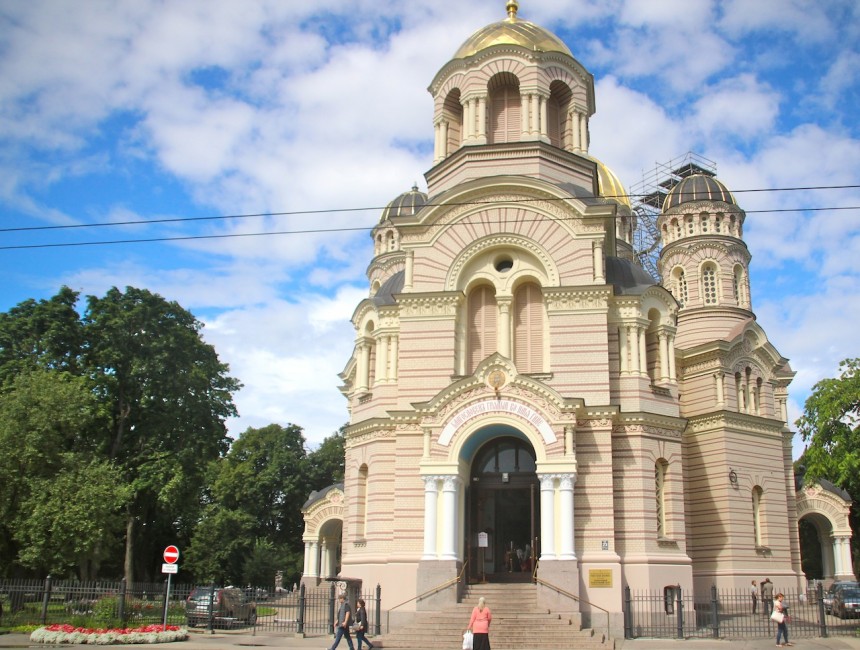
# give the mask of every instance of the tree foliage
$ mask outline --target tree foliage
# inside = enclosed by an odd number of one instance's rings
[[[854,358],[840,362],[840,377],[823,379],[814,386],[812,394],[806,401],[803,415],[796,423],[803,440],[807,442],[807,447],[799,463],[805,467],[804,480],[809,483],[824,479],[847,491],[855,502],[860,498],[860,359]],[[853,554],[856,567],[860,558],[857,545],[860,540],[860,516],[855,506],[851,514],[851,523],[853,531]]]

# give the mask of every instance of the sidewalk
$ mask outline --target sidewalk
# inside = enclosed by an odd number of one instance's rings
[[[192,630],[187,641],[156,645],[161,650],[228,650],[238,648],[278,648],[289,650],[315,649],[320,650],[331,646],[333,636],[318,636],[299,638],[281,633],[266,632],[258,634],[219,632],[212,634]],[[775,647],[775,639],[759,639],[746,640],[724,640],[702,639],[679,640],[673,639],[640,639],[632,640],[616,639],[615,650],[762,650]],[[792,640],[794,650],[860,650],[860,638],[839,637]],[[30,643],[29,635],[19,634],[0,635],[0,648],[49,648],[54,646]],[[433,644],[418,639],[414,650],[423,650]],[[92,650],[93,646],[85,645],[64,645],[63,648],[78,648]],[[344,638],[338,650],[349,650]],[[128,648],[133,646],[120,646]],[[452,648],[447,650],[460,650]]]

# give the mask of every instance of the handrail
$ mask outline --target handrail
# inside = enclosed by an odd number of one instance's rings
[[[463,565],[460,572],[457,576],[442,583],[393,607],[389,608],[386,612],[386,626],[390,631],[390,613],[401,606],[413,601],[418,600],[432,593],[436,593],[460,581],[464,574],[468,563],[468,559]]]
[[[606,637],[610,637],[610,612],[608,610],[580,597],[568,592],[560,587],[543,579],[538,577],[535,575],[534,581],[554,590],[558,593],[573,599],[578,602],[587,604],[606,613],[607,617]]]

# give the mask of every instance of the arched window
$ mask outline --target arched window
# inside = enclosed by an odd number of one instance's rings
[[[569,142],[572,149],[572,137],[566,130],[567,122],[566,118],[572,94],[569,87],[561,81],[556,80],[550,84],[550,96],[547,101],[547,132],[551,145],[561,148],[565,148],[565,143]]]
[[[705,234],[709,232],[709,215],[706,213],[702,213],[700,216],[700,224],[701,234]]]
[[[521,101],[519,89],[519,82],[515,75],[508,72],[504,72],[494,76],[488,84],[489,96],[489,143],[519,142],[522,131],[521,112]]]
[[[702,266],[702,289],[703,301],[705,305],[714,305],[718,304],[717,270],[713,263],[709,262]]]
[[[754,542],[756,547],[760,547],[764,546],[763,540],[762,519],[762,511],[763,491],[761,487],[757,485],[752,489],[752,510],[753,518]]]
[[[657,538],[667,538],[666,511],[666,484],[668,469],[668,462],[663,458],[656,460],[655,467],[655,487],[656,509]]]
[[[376,378],[376,356],[377,352],[376,347],[376,343],[373,334],[375,327],[372,321],[367,326],[365,331],[366,343],[368,347],[367,361],[368,365],[367,370],[367,388],[372,387]]]
[[[468,337],[467,342],[468,346],[469,372],[473,372],[479,363],[485,358],[496,351],[497,345],[497,306],[494,288],[488,285],[480,285],[469,293],[467,307]]]
[[[660,322],[660,315],[659,311],[655,309],[651,309],[648,313],[649,324],[646,333],[646,369],[652,384],[656,384],[662,379],[661,374],[661,368],[660,351],[658,330]]]
[[[749,304],[746,289],[746,275],[743,266],[739,264],[736,264],[733,270],[733,283],[734,295],[736,303],[739,307],[748,307]]]
[[[688,301],[688,288],[684,269],[681,267],[676,267],[672,272],[672,276],[673,280],[672,285],[672,292],[674,296],[679,303],[681,308],[685,307]]]
[[[676,219],[672,221],[675,233],[675,240],[680,239],[683,235],[683,229],[682,225],[680,221]]]
[[[449,155],[458,149],[462,143],[463,121],[463,108],[461,102],[461,95],[459,89],[455,89],[447,96],[443,105],[443,118],[447,123],[447,140],[443,157]]]
[[[736,372],[735,377],[735,383],[738,412],[746,412],[746,405],[745,394],[741,372]]]
[[[541,372],[543,368],[544,324],[544,310],[542,293],[540,287],[536,283],[529,282],[519,286],[516,290],[514,296],[514,312],[513,316],[514,334],[514,361],[519,371],[527,373]]]

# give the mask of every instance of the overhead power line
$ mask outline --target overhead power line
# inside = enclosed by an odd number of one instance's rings
[[[63,230],[88,228],[162,224],[167,223],[189,223],[209,221],[266,217],[295,216],[384,210],[386,206],[305,210],[192,217],[179,217],[111,222],[4,228],[0,228],[0,233]],[[375,226],[366,226],[304,229],[199,235],[186,235],[94,241],[27,244],[0,246],[0,250],[11,250],[127,244],[249,237],[371,231]],[[840,185],[836,186],[819,186],[751,189],[733,191],[733,194],[760,192],[780,192],[849,189],[858,189],[860,185]],[[860,206],[835,206],[831,207],[780,208],[756,210],[744,210],[745,214],[764,213],[807,212],[858,210]],[[605,195],[598,197],[578,197],[574,196],[530,198],[505,200],[505,203],[528,203],[540,201],[562,201],[589,198],[620,198],[616,195]],[[491,205],[499,202],[495,200],[487,201],[447,202],[440,204],[427,203],[423,207],[477,205]],[[452,227],[458,224],[445,224],[444,227]],[[625,195],[629,198],[636,198],[636,195]],[[416,223],[415,227],[427,227]],[[400,227],[411,227],[410,223]]]

